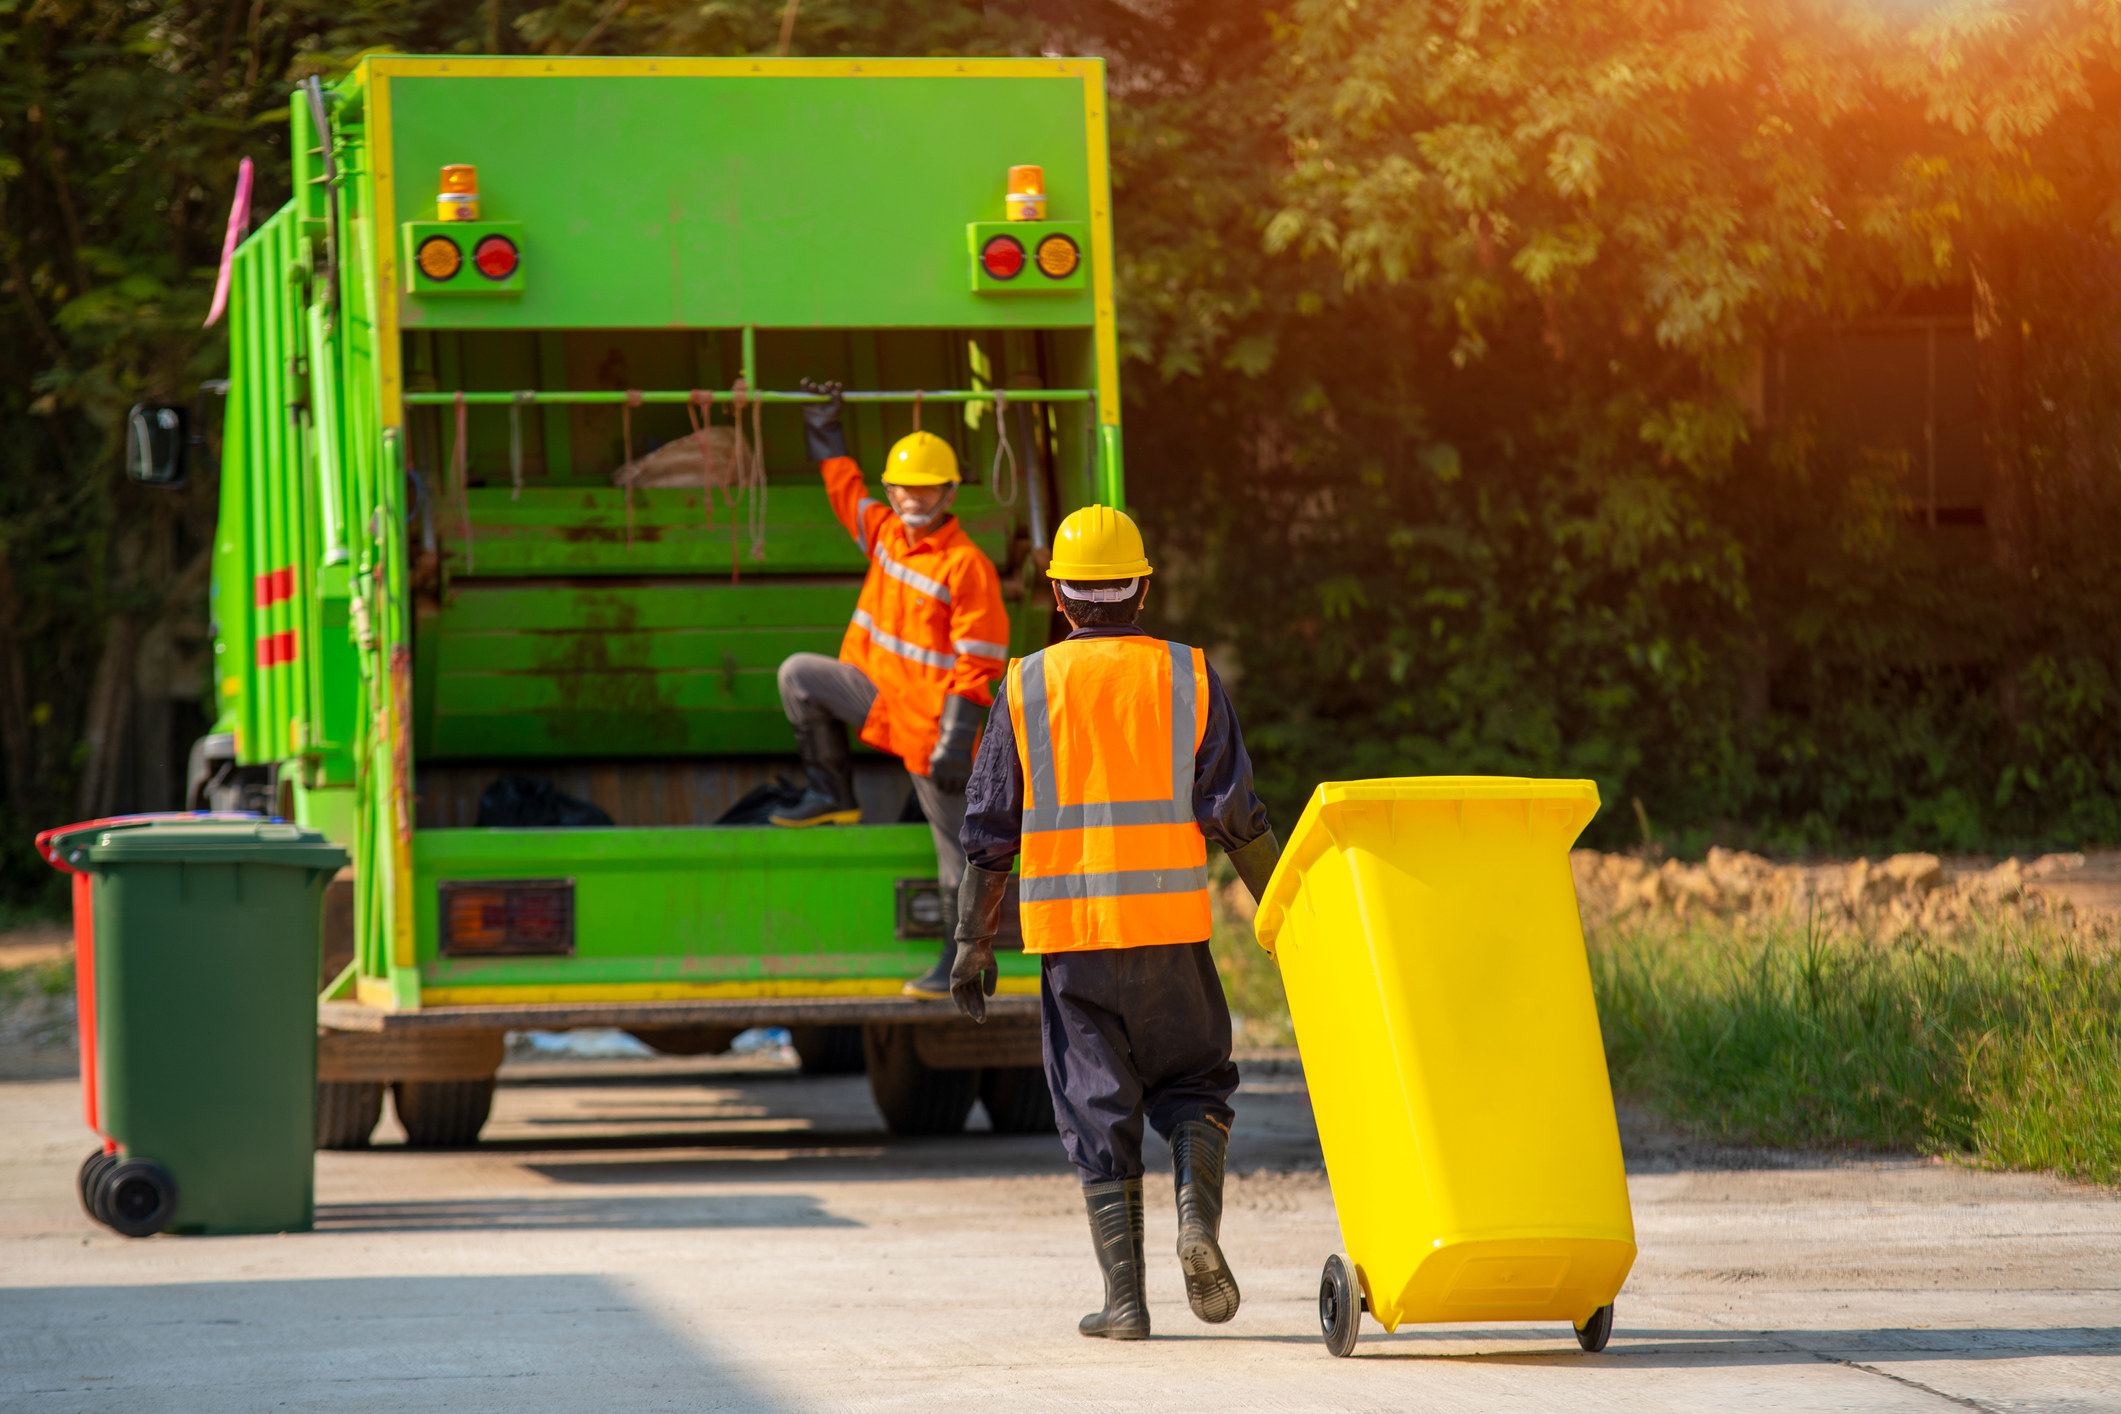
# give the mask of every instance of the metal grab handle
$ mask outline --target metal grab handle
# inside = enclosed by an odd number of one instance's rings
[[[470,406],[502,406],[520,402],[536,404],[619,405],[636,399],[638,403],[682,405],[693,400],[693,390],[613,391],[559,391],[412,392],[403,395],[404,404],[415,406],[452,406],[460,396]],[[950,403],[993,402],[994,390],[847,391],[840,394],[845,402],[906,403],[929,401]],[[1095,400],[1091,389],[1010,389],[1007,394],[1010,402],[1086,403]],[[749,402],[781,404],[814,404],[828,401],[824,396],[802,392],[757,391],[745,394]]]

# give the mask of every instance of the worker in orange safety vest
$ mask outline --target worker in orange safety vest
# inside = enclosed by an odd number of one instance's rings
[[[1132,519],[1097,504],[1070,514],[1056,536],[1048,575],[1072,632],[1062,641],[1009,665],[972,770],[964,829],[967,854],[951,994],[979,1022],[996,984],[993,948],[1016,862],[1024,952],[1040,955],[1043,1062],[1063,1143],[1081,1178],[1106,1305],[1081,1321],[1081,1334],[1119,1339],[1146,1338],[1142,1137],[1144,1117],[1171,1144],[1178,1215],[1178,1254],[1192,1312],[1211,1324],[1234,1317],[1241,1293],[1218,1244],[1235,1067],[1231,1057],[1231,1020],[1210,948],[1207,841],[1221,845],[1256,900],[1280,857],[1232,705],[1201,650],[1150,636],[1135,625],[1153,572]]]
[[[800,803],[770,817],[774,825],[793,827],[856,823],[860,817],[845,726],[856,725],[864,742],[903,760],[936,843],[944,928],[942,952],[928,974],[905,985],[906,994],[938,1000],[949,995],[957,897],[966,864],[960,838],[965,785],[992,684],[1005,669],[1009,631],[997,570],[949,512],[961,479],[955,453],[943,438],[917,430],[893,445],[883,477],[888,506],[869,496],[860,468],[848,454],[841,422],[841,385],[803,383],[827,400],[803,406],[808,454],[819,464],[834,512],[871,563],[836,659],[813,653],[794,653],[779,667],[778,686],[785,711],[795,731],[807,781]]]

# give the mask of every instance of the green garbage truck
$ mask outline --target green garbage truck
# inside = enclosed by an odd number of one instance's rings
[[[198,805],[268,807],[351,851],[329,903],[320,972],[319,1137],[327,1146],[366,1144],[388,1085],[414,1143],[468,1143],[485,1121],[508,1030],[619,1027],[670,1054],[713,1053],[749,1026],[788,1026],[808,1066],[866,1067],[883,1116],[900,1133],[954,1131],[981,1102],[998,1129],[1050,1125],[1037,1065],[1035,958],[1005,957],[995,1021],[977,1031],[899,989],[933,960],[941,933],[933,847],[898,762],[869,752],[860,764],[861,825],[792,831],[751,823],[793,761],[775,670],[790,652],[836,652],[868,562],[833,516],[800,432],[804,377],[844,383],[851,452],[874,476],[894,439],[920,427],[951,440],[967,473],[956,513],[1002,572],[1016,655],[1048,643],[1055,617],[1041,575],[1048,529],[1077,505],[1123,502],[1103,73],[1097,60],[568,59],[367,56],[337,83],[309,82],[291,102],[295,194],[236,250],[212,601],[217,728],[194,755]],[[151,442],[134,474],[168,476]]]

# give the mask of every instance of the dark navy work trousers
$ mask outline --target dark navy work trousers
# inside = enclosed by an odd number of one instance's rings
[[[1232,1022],[1208,943],[1193,943],[1043,954],[1042,1032],[1045,1067],[1063,1146],[1085,1185],[1139,1177],[1144,1173],[1141,1151],[1144,1117],[1166,1140],[1183,1121],[1208,1119],[1228,1129],[1233,1113],[1228,1103],[1240,1077],[1231,1056]]]

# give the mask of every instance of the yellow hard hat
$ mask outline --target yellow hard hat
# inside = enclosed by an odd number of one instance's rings
[[[1120,580],[1153,574],[1139,529],[1129,515],[1110,507],[1094,504],[1074,511],[1062,522],[1054,543],[1047,578],[1058,580]]]
[[[934,433],[915,431],[897,442],[890,451],[882,480],[887,484],[914,486],[933,486],[959,484],[962,480],[955,454],[949,443]]]

